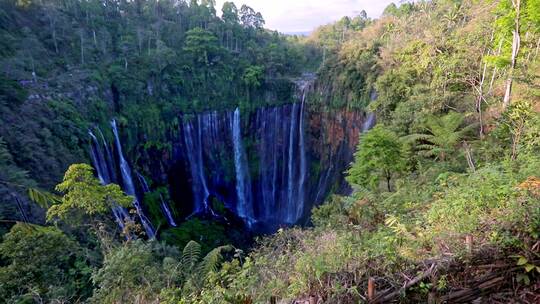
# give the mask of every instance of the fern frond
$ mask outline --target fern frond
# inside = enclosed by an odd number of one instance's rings
[[[433,136],[434,135],[426,134],[412,134],[400,138],[402,140],[407,143],[410,143],[421,140],[430,141],[430,140]]]
[[[33,188],[29,188],[28,191],[28,195],[30,199],[41,207],[45,209],[47,209],[52,205],[60,203],[61,201],[60,197],[56,195],[49,192],[43,191]]]
[[[223,259],[222,252],[225,252],[233,250],[233,247],[229,245],[225,246],[221,246],[216,248],[211,251],[204,257],[199,266],[199,273],[201,277],[205,277],[211,272],[217,271],[219,266]]]
[[[201,245],[194,241],[190,241],[184,248],[181,260],[182,269],[184,273],[189,273],[194,270],[200,258],[201,252]]]

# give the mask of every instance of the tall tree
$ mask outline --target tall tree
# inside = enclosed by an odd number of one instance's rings
[[[239,20],[238,9],[234,3],[232,2],[226,2],[223,4],[222,11],[222,17],[223,21],[227,23],[234,24],[238,23]]]
[[[260,12],[255,12],[254,9],[246,5],[243,5],[240,10],[240,19],[244,27],[251,28],[261,29],[264,26],[265,22]]]

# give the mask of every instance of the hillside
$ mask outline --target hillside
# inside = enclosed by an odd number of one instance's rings
[[[263,15],[246,6],[239,8],[227,1],[218,15],[214,1],[0,1],[0,119],[0,273],[0,303],[421,303],[540,303],[540,0],[433,0],[389,5],[379,19],[370,19],[365,12],[320,27],[307,37],[288,36],[264,29]]]

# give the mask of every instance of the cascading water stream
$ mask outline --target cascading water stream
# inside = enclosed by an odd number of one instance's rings
[[[368,131],[374,127],[376,123],[376,114],[373,112],[369,112],[367,115],[367,117],[363,124],[362,129],[362,133],[364,133]],[[371,93],[370,98],[371,102],[375,101],[378,97],[377,93],[374,89]]]
[[[201,116],[197,116],[197,128],[195,131],[193,125],[190,121],[185,121],[183,126],[184,132],[184,140],[186,147],[186,153],[188,157],[190,169],[192,177],[192,187],[195,200],[194,205],[195,206],[193,214],[204,213],[209,213],[215,216],[216,215],[210,206],[208,201],[210,194],[206,179],[204,172],[204,165],[203,150]]]
[[[242,142],[241,133],[240,111],[237,107],[233,114],[232,131],[232,135],[234,151],[234,159],[236,175],[236,189],[238,200],[236,208],[238,216],[239,216],[245,220],[249,226],[253,223],[253,207],[251,197],[251,184],[248,169],[247,159]]]
[[[295,174],[294,176],[296,160],[294,159],[295,153],[295,137],[298,131],[297,124],[298,104],[296,103],[292,105],[291,116],[291,121],[289,138],[288,159],[288,178],[287,195],[286,222],[290,224],[294,223],[296,219],[296,209],[293,201],[294,197],[293,195],[295,191],[299,191],[294,187]]]
[[[171,211],[168,205],[163,198],[164,197],[160,194],[161,205],[160,205],[163,211],[169,225],[173,227],[177,227],[177,225],[175,221]]]
[[[108,161],[103,155],[102,150],[98,141],[96,137],[90,129],[88,132],[90,136],[92,141],[91,147],[91,153],[92,161],[98,175],[98,179],[102,185],[106,185],[113,182],[108,168],[112,166]],[[124,229],[126,219],[129,219],[129,215],[126,209],[122,207],[117,205],[112,208],[113,214],[118,225],[123,229]],[[104,141],[104,148],[106,148],[106,144]]]
[[[148,184],[145,178],[138,172],[136,172],[136,175],[139,181],[139,183],[141,186],[143,192],[146,193],[150,192],[150,189]]]
[[[163,198],[163,197],[160,193],[160,206],[167,221],[169,225],[173,227],[177,227],[177,225],[175,221],[171,211],[168,205]],[[136,172],[137,177],[144,193],[148,193],[150,192],[150,188],[144,176],[143,176],[138,172]]]
[[[298,190],[298,200],[296,214],[296,221],[302,216],[304,211],[305,197],[305,183],[307,168],[305,141],[304,116],[306,92],[304,88],[302,93],[302,97],[300,113],[299,131],[300,141],[299,139],[300,149],[300,176]]]
[[[155,233],[154,229],[149,221],[144,214],[139,201],[136,196],[135,186],[134,186],[131,173],[131,170],[128,164],[123,155],[122,149],[117,129],[116,120],[111,120],[111,125],[115,139],[116,148],[120,164],[120,170],[122,178],[123,189],[126,194],[133,197],[133,204],[141,221],[141,222],[146,233],[149,238],[155,238]]]

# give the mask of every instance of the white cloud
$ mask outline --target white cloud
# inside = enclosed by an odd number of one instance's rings
[[[274,29],[283,32],[293,32],[310,31],[320,25],[326,24],[337,20],[346,15],[352,16],[357,14],[364,9],[370,17],[379,17],[386,6],[392,2],[398,2],[394,0],[232,0],[239,9],[244,3],[251,7],[256,11],[260,11],[265,19],[267,28]],[[223,3],[227,0],[217,0],[217,4],[216,9],[220,15]]]

